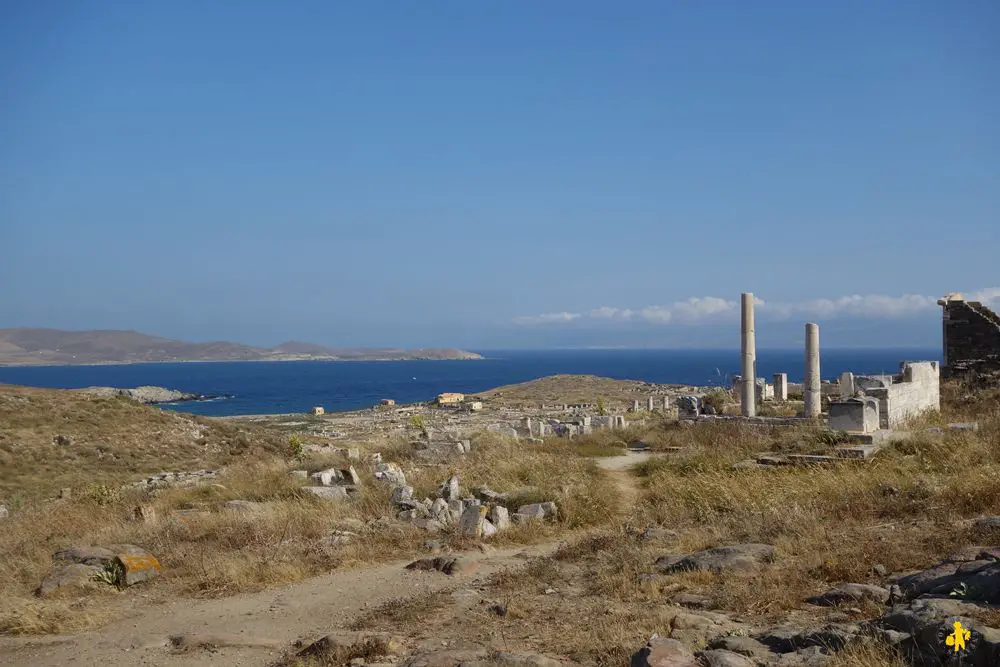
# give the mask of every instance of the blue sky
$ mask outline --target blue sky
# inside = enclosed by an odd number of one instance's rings
[[[841,345],[936,344],[941,330],[933,299],[948,291],[986,291],[1000,284],[1000,39],[1000,4],[989,0],[797,2],[396,2],[81,2],[65,0],[0,6],[0,278],[0,325],[135,329],[192,340],[227,339],[262,345],[293,339],[340,345],[455,345],[475,348],[602,345],[738,345],[727,305],[749,290],[774,307],[758,316],[775,345],[798,344],[804,319],[819,320],[830,342]]]

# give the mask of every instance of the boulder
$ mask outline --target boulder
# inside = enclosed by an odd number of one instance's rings
[[[507,508],[501,505],[492,505],[489,510],[488,517],[489,521],[494,525],[497,531],[503,531],[509,529],[511,526],[511,520]]]
[[[629,665],[633,667],[700,667],[694,655],[680,642],[675,639],[661,637],[654,635],[644,647],[632,655]]]
[[[431,517],[445,524],[450,524],[453,520],[452,514],[448,506],[447,502],[440,498],[434,500],[429,510]]]
[[[748,543],[726,546],[716,547],[697,552],[686,556],[669,555],[659,558],[654,565],[659,572],[666,573],[693,570],[701,570],[714,572],[735,571],[748,571],[773,560],[775,551],[771,545]]]
[[[453,475],[442,484],[439,490],[440,497],[446,501],[450,501],[454,499],[458,499],[460,496],[459,480],[457,475]]]
[[[708,643],[708,649],[724,650],[757,660],[766,660],[771,654],[771,650],[766,645],[754,638],[747,636],[722,636],[715,639]]]
[[[699,652],[698,656],[706,667],[756,667],[756,663],[748,658],[737,653],[722,649],[713,649]]]
[[[55,567],[41,583],[37,591],[40,596],[47,596],[60,589],[74,588],[95,589],[105,584],[99,578],[105,570],[103,566],[78,563],[71,563]]]
[[[484,522],[485,524],[486,506],[469,506],[462,514],[459,523],[459,535],[462,537],[477,539],[483,537]]]
[[[896,578],[895,582],[907,599],[912,599],[925,595],[937,595],[948,596],[959,590],[962,599],[982,601],[994,604],[1000,603],[1000,561],[995,560],[991,554],[983,553],[978,555],[980,559],[961,562],[945,561],[927,569]]]
[[[489,538],[497,534],[498,530],[488,519],[484,519],[482,526],[482,537],[485,539]]]
[[[547,502],[525,505],[518,508],[517,514],[534,519],[556,518],[558,510],[555,502]]]
[[[300,487],[302,491],[308,493],[325,500],[344,500],[348,498],[348,493],[346,487],[336,486],[309,486],[305,487]]]
[[[0,504],[0,519],[5,519],[9,517],[9,508],[5,504]]]
[[[390,462],[378,462],[375,467],[374,478],[380,481],[397,485],[405,485],[406,481],[404,473],[398,464]]]
[[[951,649],[945,645],[943,638],[952,631],[954,622],[958,621],[973,634],[967,645],[968,650],[961,660],[961,664],[977,667],[989,667],[1000,664],[1000,631],[971,619],[983,608],[975,604],[951,599],[932,598],[915,600],[907,603],[895,605],[871,625],[894,633],[897,638],[897,644],[911,663],[916,665],[947,664],[952,656]]]
[[[883,604],[889,601],[889,590],[875,585],[852,583],[844,583],[820,595],[807,599],[810,603],[822,606],[830,606],[848,603],[856,603],[866,600],[877,602]]]
[[[411,500],[413,495],[413,487],[402,485],[398,485],[392,490],[391,501],[392,503],[398,505],[404,501]]]
[[[89,546],[85,547],[68,547],[59,549],[52,554],[52,560],[56,562],[82,564],[103,567],[113,562],[117,554],[108,548],[96,546]]]

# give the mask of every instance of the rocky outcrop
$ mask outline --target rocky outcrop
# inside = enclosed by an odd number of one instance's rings
[[[667,555],[658,559],[655,564],[656,569],[662,573],[668,573],[691,570],[702,570],[714,572],[733,571],[749,571],[774,559],[774,550],[771,545],[749,543],[716,547],[686,555]]]
[[[122,397],[142,403],[149,404],[169,403],[186,401],[203,400],[217,397],[204,396],[199,394],[189,393],[153,386],[143,386],[135,388],[91,387],[81,390],[96,397]]]
[[[846,583],[838,586],[808,600],[810,603],[822,606],[830,606],[848,603],[857,603],[865,600],[869,600],[884,604],[890,599],[890,593],[888,589],[873,585],[854,583]]]
[[[41,583],[37,592],[41,596],[46,596],[60,589],[73,588],[83,589],[94,588],[104,585],[129,586],[155,578],[161,571],[161,565],[156,557],[144,549],[134,545],[123,544],[106,546],[78,546],[59,549],[51,555],[55,566],[49,574]]]

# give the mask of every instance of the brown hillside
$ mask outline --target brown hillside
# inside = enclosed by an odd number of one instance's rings
[[[0,385],[0,504],[18,494],[30,497],[50,495],[62,488],[91,483],[123,483],[160,471],[185,471],[217,467],[256,448],[273,449],[280,446],[279,437],[265,432],[242,429],[227,424],[146,406],[121,398],[96,398],[79,391],[39,389]]]

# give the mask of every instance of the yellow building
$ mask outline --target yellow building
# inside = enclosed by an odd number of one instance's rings
[[[380,404],[381,405],[386,406],[390,406],[395,405],[396,402],[392,399],[381,399]]]
[[[459,393],[446,392],[437,396],[437,405],[453,405],[462,403],[465,398],[464,394]]]

